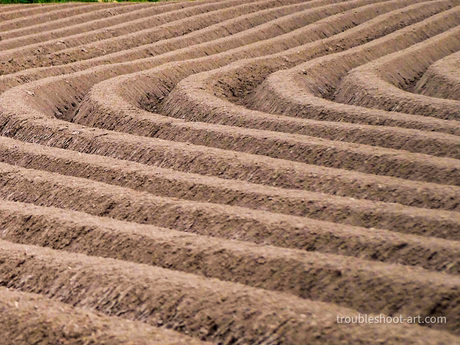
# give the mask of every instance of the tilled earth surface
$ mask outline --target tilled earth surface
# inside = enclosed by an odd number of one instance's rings
[[[203,0],[174,2],[115,4],[4,5],[0,7],[0,344],[298,344],[460,344],[460,0]],[[422,323],[347,323],[337,321],[362,316],[421,317]],[[428,318],[444,317],[447,322],[422,322]]]

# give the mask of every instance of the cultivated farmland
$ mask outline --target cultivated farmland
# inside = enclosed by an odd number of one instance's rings
[[[204,0],[149,3],[79,3],[0,6],[0,344],[265,344],[460,344],[460,0]],[[373,316],[443,318],[448,322],[345,323],[340,320],[366,314]]]

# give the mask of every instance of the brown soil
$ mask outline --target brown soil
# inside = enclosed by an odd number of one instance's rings
[[[64,303],[58,302],[36,294],[20,292],[2,287],[0,291],[0,331],[2,335],[0,341],[1,345],[41,344],[45,345],[68,344],[76,344],[139,345],[205,345],[206,343],[197,340],[177,333],[149,326],[139,322],[133,322],[120,319],[107,317],[100,313],[91,312],[77,307],[72,307]]]
[[[0,338],[11,344],[293,344],[369,344],[449,344],[460,343],[460,146],[459,97],[460,3],[456,0],[208,0],[131,4],[0,5],[0,299]],[[448,323],[398,324],[337,324],[337,316],[355,316],[359,313],[392,316],[445,316]]]
[[[433,97],[444,98],[460,101],[460,52],[457,52],[446,57],[433,64],[429,67],[415,86],[413,91],[417,93]]]

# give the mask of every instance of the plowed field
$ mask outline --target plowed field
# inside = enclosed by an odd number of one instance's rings
[[[82,3],[0,6],[0,344],[249,344],[460,344],[460,0],[202,0],[152,3]],[[366,314],[378,318],[404,318],[404,322],[343,322]]]

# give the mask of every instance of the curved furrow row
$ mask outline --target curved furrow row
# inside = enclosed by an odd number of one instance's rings
[[[210,124],[190,123],[179,120],[169,120],[162,117],[146,113],[142,114],[125,111],[126,106],[120,108],[118,103],[111,100],[107,102],[117,108],[117,116],[113,116],[114,111],[107,112],[101,116],[100,111],[85,99],[83,103],[85,107],[72,120],[83,125],[106,128],[111,130],[124,131],[133,134],[189,143],[265,156],[304,163],[363,172],[369,174],[376,174],[423,181],[456,185],[460,185],[460,166],[457,160],[430,157],[426,155],[406,153],[395,150],[376,148],[363,145],[357,146],[344,143],[333,142],[294,134],[285,134],[243,129]],[[100,97],[107,101],[106,94],[95,94]],[[84,117],[94,116],[88,120]]]
[[[459,158],[459,145],[457,137],[441,134],[394,128],[357,125],[342,123],[272,116],[265,113],[248,110],[229,102],[235,103],[268,74],[281,66],[290,66],[285,57],[276,55],[271,57],[236,62],[229,66],[206,73],[194,75],[180,82],[166,101],[159,108],[155,104],[159,100],[139,100],[135,98],[131,103],[139,103],[146,109],[156,110],[156,108],[168,115],[194,121],[200,121],[278,131],[316,136],[328,139],[348,141],[375,146],[380,146],[454,158]],[[107,94],[124,93],[124,89],[112,82],[101,83],[101,89],[105,88]],[[387,31],[395,14],[391,12],[378,18],[375,25],[380,25]],[[119,129],[121,122],[127,122],[126,118],[130,112],[124,111],[121,119],[111,112],[111,118],[105,118],[104,123],[113,127],[110,121],[116,121]],[[146,117],[137,116],[138,121],[142,121],[142,126],[138,128],[144,133],[148,133]],[[412,14],[420,15],[420,6],[416,5],[405,13],[406,17]],[[350,31],[350,36],[358,38],[359,26]],[[105,110],[113,99],[112,95],[109,101],[103,100]],[[134,128],[135,117],[133,113],[129,122]],[[448,128],[446,123],[446,130],[454,130],[453,125]],[[426,125],[431,125],[430,121],[425,121]],[[127,78],[118,78],[124,82]],[[367,29],[362,33],[368,35]],[[310,48],[319,44],[313,43]],[[98,89],[99,84],[92,89]],[[431,130],[434,126],[426,128]],[[395,25],[401,24],[395,21]],[[350,40],[344,41],[350,44]]]
[[[456,177],[455,176],[455,175],[451,177],[454,181]],[[64,90],[68,91],[68,88],[64,89],[61,90]],[[13,102],[16,103],[16,100]],[[67,78],[65,81],[67,82]],[[54,83],[56,82],[54,81],[53,81]],[[16,92],[15,94],[17,94]]]
[[[446,57],[431,65],[415,85],[413,91],[416,93],[428,96],[455,100],[460,101],[460,52],[457,52]]]
[[[427,38],[440,34],[446,30],[439,30],[439,25],[454,31],[460,19],[460,9],[457,7],[428,19],[407,29],[402,29],[400,33],[403,39],[390,42],[386,36],[349,50],[314,59],[286,71],[273,73],[263,81],[252,94],[247,97],[244,104],[251,108],[274,113],[305,118],[356,123],[414,128],[426,127],[425,122],[437,121],[433,119],[425,120],[423,116],[418,116],[402,113],[377,110],[343,104],[338,104],[329,99],[342,79],[353,68],[400,49],[404,49]],[[454,121],[449,121],[451,127],[458,128],[458,124]],[[453,133],[458,134],[458,129]]]
[[[98,81],[94,75],[97,70],[97,76],[102,72],[107,70],[112,71],[115,67],[120,68],[110,74],[119,73],[128,73],[125,71],[133,68],[140,69],[144,69],[150,65],[155,66],[162,63],[180,58],[183,59],[207,55],[210,49],[215,50],[218,52],[227,50],[232,46],[238,47],[240,37],[237,35],[221,40],[215,41],[214,31],[216,30],[216,27],[211,27],[212,30],[204,30],[197,35],[192,37],[202,41],[211,40],[211,42],[203,44],[201,49],[184,49],[178,52],[173,52],[159,59],[152,58],[133,63],[129,63],[118,65],[118,64],[110,66],[110,68],[106,67],[93,71],[88,71],[92,74],[90,83],[95,83]],[[30,75],[26,76],[22,75],[11,78],[7,76],[2,77],[3,91],[18,82],[24,82],[29,80]],[[243,32],[241,33],[250,43],[256,41],[270,38],[270,35],[264,33],[260,34],[258,29],[254,30],[249,30],[250,34]],[[234,33],[238,30],[238,26],[233,26],[234,21],[230,20],[218,25],[219,32],[228,31]],[[253,25],[257,23],[255,17],[251,16],[250,21],[241,27],[242,22],[237,24],[244,30],[249,25]],[[161,51],[150,52],[150,54],[160,54],[165,52],[166,47],[161,46]],[[322,9],[317,10],[313,10],[313,15],[321,16]],[[176,47],[169,47],[171,49],[184,47],[185,40],[181,40],[180,45]],[[59,67],[53,68],[59,71],[59,74],[66,73]],[[40,74],[41,70],[37,70],[40,77],[44,77],[48,74]],[[75,67],[80,70],[84,67],[80,65]],[[295,36],[294,42],[302,36]],[[344,29],[343,25],[337,29]],[[279,39],[284,40],[290,36]],[[359,5],[360,1],[354,1]],[[276,20],[276,23],[284,19]],[[314,21],[315,17],[309,19]],[[46,70],[51,72],[51,69]],[[187,39],[192,38],[188,36]],[[280,25],[274,25],[277,27]],[[180,55],[177,57],[174,55]]]
[[[4,91],[13,86],[29,81],[49,77],[49,76],[66,74],[97,66],[103,64],[110,64],[119,63],[132,60],[140,60],[133,63],[125,64],[119,67],[123,68],[125,72],[138,70],[148,68],[149,64],[151,58],[145,58],[188,47],[201,43],[214,40],[221,38],[221,45],[220,49],[230,49],[229,45],[236,48],[239,44],[230,39],[220,37],[227,36],[243,31],[243,34],[251,40],[262,39],[266,37],[266,33],[260,33],[258,27],[251,31],[250,29],[264,23],[297,11],[303,7],[312,7],[309,3],[300,3],[291,5],[285,4],[282,6],[260,11],[250,14],[239,16],[192,32],[182,36],[145,45],[90,59],[79,61],[64,65],[28,69],[11,74],[0,76],[0,91]],[[196,57],[196,53],[186,48],[183,59]],[[198,56],[202,56],[206,54],[200,51]],[[214,43],[209,43],[214,47]],[[250,32],[244,33],[245,30]]]
[[[459,0],[208,0],[152,4],[84,4],[0,7],[0,239],[0,336],[14,344],[44,343],[209,344],[347,344],[351,343],[454,344],[460,340],[460,121],[455,121],[460,13]],[[338,321],[342,318],[359,317],[360,313],[381,317],[407,318],[402,324]]]
[[[426,70],[435,61],[460,50],[460,28],[453,28],[445,33],[438,35],[433,38],[354,69],[343,78],[333,96],[333,101],[371,108],[377,108],[390,111],[398,111],[410,114],[437,117],[449,120],[460,120],[460,102],[456,101],[422,96],[400,90],[408,85]]]
[[[39,76],[43,77],[52,74],[60,74],[67,73],[72,70],[84,68],[91,65],[79,63],[74,63],[75,66],[69,65],[65,67],[50,68],[46,68],[37,70],[32,70],[27,73],[20,73],[16,75],[9,77],[1,77],[4,87],[16,85],[23,82]],[[460,130],[457,130],[458,126],[456,126],[450,123],[444,123],[438,120],[427,121],[424,119],[420,119],[416,122],[416,126],[412,120],[411,126],[417,127],[421,127],[420,121],[425,123],[422,123],[422,128],[430,130],[446,131],[456,133],[460,132]],[[290,128],[292,127],[291,131],[299,130],[299,122],[288,118],[283,120],[284,122],[283,131],[288,131],[285,127]],[[147,68],[149,60],[140,60],[138,64],[125,65],[119,66],[124,70],[131,68]],[[421,143],[414,142],[414,137],[412,137],[410,141],[404,140],[400,140],[399,143],[407,143],[407,147],[403,147],[404,149],[416,147],[420,151]],[[441,146],[445,145],[446,143],[439,143],[439,142],[439,138],[432,138],[427,133],[416,135],[416,138],[420,138],[420,135],[427,136],[429,137],[425,140],[430,140],[434,143],[438,143],[436,146],[437,150]],[[273,130],[278,130],[273,127],[280,127],[280,120],[275,118],[276,122],[272,120],[268,129]],[[336,40],[337,43],[349,42],[350,37],[346,36],[340,40]],[[116,54],[111,54],[107,57],[108,61],[113,60],[117,60]],[[318,46],[319,45],[314,43],[308,47],[310,51],[315,51],[315,45]],[[381,128],[378,132],[379,136],[370,136],[377,140],[382,134]],[[377,144],[381,144],[383,142],[393,142],[395,138],[390,138],[392,139],[387,141],[383,139]],[[276,60],[277,64],[287,63],[282,59]],[[362,128],[359,126],[355,126],[353,129],[352,133],[356,132],[356,130]],[[150,52],[152,54],[157,54],[159,53],[158,49]],[[398,133],[398,136],[404,135],[407,139],[407,133]],[[267,116],[263,120],[258,122],[267,123]],[[352,29],[351,30],[350,34],[354,33],[356,36],[357,32]],[[185,56],[190,57],[196,56],[197,55],[185,54]],[[223,117],[219,117],[218,121],[224,121]],[[228,113],[224,116],[233,118],[236,116],[231,116],[230,117]],[[365,143],[373,145],[373,142],[366,141]],[[357,132],[360,134],[359,138],[362,138],[361,130]],[[257,60],[257,64],[262,64],[261,60]],[[260,118],[261,114],[257,114],[256,118]],[[306,131],[305,126],[303,126],[302,131]],[[330,131],[331,125],[328,127],[328,134]],[[363,34],[368,35],[365,29]],[[161,61],[168,61],[163,59],[158,59]],[[446,147],[452,147],[452,144],[450,144]],[[205,46],[209,51],[209,48],[206,44]],[[388,18],[384,18],[384,20],[388,21]],[[241,120],[238,121],[237,124],[241,123]],[[454,151],[448,150],[446,151],[452,152],[456,152]],[[385,21],[381,24],[385,25]],[[165,49],[169,47],[165,45]],[[430,152],[425,152],[432,154],[431,150]],[[195,54],[197,49],[195,49],[194,52]],[[153,59],[152,62],[153,62],[157,59]],[[334,41],[330,43],[333,45]],[[246,74],[247,76],[247,71],[244,71]],[[245,122],[242,123],[247,126]],[[312,128],[309,125],[308,128]],[[365,140],[364,138],[359,140]],[[355,20],[357,18],[352,18]],[[228,29],[227,27],[224,29]]]
[[[451,200],[449,203],[456,200],[456,197],[452,197],[451,195],[453,194],[449,193],[447,195],[447,200]],[[446,196],[446,191],[445,191],[441,193],[437,193],[435,194],[442,195],[441,198],[444,198],[445,194]],[[413,190],[414,190],[415,192],[416,188],[421,188],[419,187],[415,187],[415,185]],[[355,186],[351,185],[349,188],[351,187],[352,188]],[[439,197],[437,196],[434,198],[436,199]],[[379,186],[379,189],[381,189],[381,186]],[[418,194],[416,193],[411,193],[414,194]],[[394,191],[392,194],[394,195]],[[424,196],[422,200],[425,198]],[[419,198],[418,198],[419,200],[421,199]],[[367,192],[369,192],[368,190]],[[382,194],[381,192],[380,194]],[[446,200],[445,198],[444,200]]]
[[[131,105],[121,99],[120,94],[133,98],[133,102],[141,102],[142,91],[156,82],[165,84],[165,77],[179,79],[182,71],[195,71],[206,68],[206,63],[211,57],[188,63],[189,68],[185,68],[183,63],[174,64],[172,68],[161,67],[151,72],[143,72],[139,75],[118,78],[114,84],[113,79],[95,86],[71,120],[86,125],[106,128],[125,131],[133,134],[153,136],[168,140],[184,141],[200,145],[204,143],[209,146],[257,154],[263,154],[271,157],[287,159],[311,164],[315,164],[406,178],[413,178],[415,172],[422,174],[423,167],[428,161],[434,164],[426,169],[426,178],[419,174],[415,179],[433,182],[446,181],[456,184],[458,167],[456,160],[447,160],[443,162],[435,158],[428,160],[426,156],[404,153],[376,148],[356,147],[342,143],[327,142],[313,139],[299,136],[278,134],[274,135],[270,132],[256,132],[252,130],[245,131],[241,128],[230,128],[209,124],[205,125],[169,120],[147,113],[134,113],[131,109],[135,104]],[[175,117],[190,112],[190,108],[182,106],[187,100],[178,99],[174,93],[166,103],[172,103],[177,109]],[[150,86],[152,90],[158,90],[158,95],[152,94],[151,98],[162,98],[166,91],[158,87]],[[436,179],[436,172],[439,168],[447,170]],[[198,88],[203,88],[195,79],[190,82]],[[391,170],[392,165],[399,167],[401,171]],[[216,62],[218,56],[213,56],[212,63]],[[385,166],[385,171],[375,170]],[[133,93],[138,89],[140,96]],[[129,85],[129,91],[122,85]],[[197,96],[197,103],[202,100]],[[412,168],[408,162],[414,163]],[[446,163],[445,169],[440,167]],[[379,159],[386,163],[380,164]],[[174,85],[173,79],[169,85]]]
[[[297,4],[298,0],[284,1],[285,5],[255,12],[252,11],[245,15],[240,15],[233,20],[219,21],[202,30],[191,32],[184,36],[161,41],[151,44],[149,40],[120,53],[116,52],[97,58],[99,49],[110,50],[112,45],[118,43],[111,40],[96,43],[90,46],[85,46],[86,53],[85,58],[91,58],[99,64],[134,60],[166,53],[172,50],[188,47],[192,44],[196,45],[213,40],[217,41],[228,50],[253,43],[270,37],[274,37],[289,33],[296,28],[300,29],[309,23],[326,17],[330,14],[366,5],[363,1],[350,0],[339,2],[335,0],[320,0],[304,2]],[[59,55],[52,57],[59,60],[67,58]],[[165,30],[172,30],[169,25]],[[205,55],[213,54],[212,50]],[[377,2],[382,2],[382,0],[371,0]],[[227,37],[235,34],[236,37]],[[290,1],[294,3],[289,5]]]
[[[272,15],[266,19],[272,20],[267,23],[256,28],[244,27],[238,28],[227,33],[218,32],[213,34],[214,39],[220,38],[246,30],[238,35],[240,41],[236,41],[238,45],[232,44],[226,49],[247,45],[261,39],[256,36],[262,34],[266,37],[274,37],[295,31],[310,23],[326,17],[336,13],[363,6],[367,3],[382,2],[382,0],[368,0],[367,2],[354,0],[341,1],[337,0],[316,0],[303,3],[296,9],[297,13],[289,14],[283,18],[282,14],[275,17]],[[89,45],[85,46],[86,53],[85,58],[91,58],[100,55],[100,50],[102,49],[109,53],[117,51],[112,47],[118,43],[113,40],[105,40],[107,41],[98,42],[93,45]],[[152,40],[143,38],[131,37],[135,41],[126,48],[137,47],[144,49],[143,45],[150,44]],[[167,32],[173,30],[177,30],[176,26],[171,23],[162,29]],[[53,58],[67,62],[66,56],[53,56]],[[65,50],[62,54],[72,53],[73,51]],[[215,20],[212,24],[218,24],[221,22]],[[188,23],[188,29],[185,33],[190,32],[190,26]],[[196,20],[201,19],[197,15]],[[264,13],[258,13],[264,16]],[[227,18],[223,15],[223,19]]]
[[[13,115],[2,112],[0,126],[2,130],[1,134],[19,140],[86,153],[100,155],[188,172],[287,188],[301,189],[345,196],[381,201],[392,201],[410,205],[422,202],[429,207],[432,201],[438,207],[451,208],[445,204],[457,204],[458,187],[446,186],[442,192],[438,192],[440,185],[408,181],[390,177],[370,175],[344,170],[327,168],[242,153],[236,154],[228,151],[206,147],[117,133],[68,123],[52,119],[32,110],[25,115]],[[421,195],[410,191],[423,191]]]

